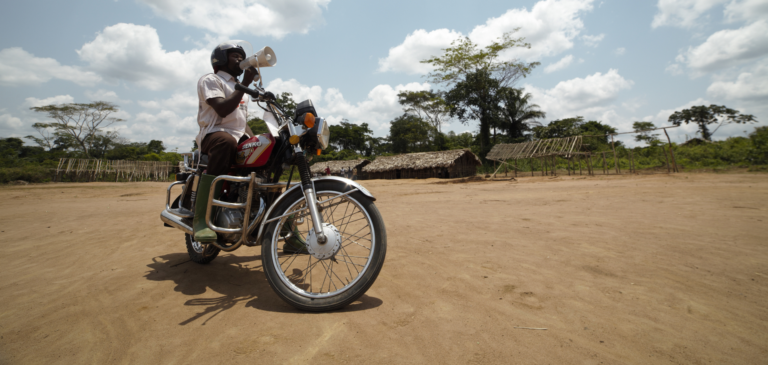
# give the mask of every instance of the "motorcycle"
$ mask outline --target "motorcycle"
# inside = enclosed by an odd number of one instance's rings
[[[208,194],[205,222],[217,235],[216,242],[204,243],[195,241],[192,222],[200,178],[206,170],[207,156],[196,153],[183,153],[184,161],[175,181],[167,188],[166,207],[160,215],[165,226],[176,228],[185,233],[187,251],[191,260],[199,264],[209,264],[221,251],[230,252],[244,246],[261,246],[262,267],[270,286],[281,299],[299,309],[309,311],[327,311],[341,308],[355,301],[371,287],[381,270],[386,256],[387,236],[383,218],[374,203],[377,199],[358,182],[335,176],[312,177],[309,166],[312,157],[329,146],[330,131],[327,121],[317,115],[311,100],[300,102],[294,115],[288,115],[272,94],[257,85],[253,89],[238,84],[236,88],[248,94],[265,112],[264,119],[272,125],[271,132],[251,137],[238,145],[236,162],[229,174],[215,177]],[[290,167],[288,182],[280,182],[281,174]],[[172,192],[176,186],[181,186],[181,193],[171,202]],[[291,183],[294,169],[298,169],[300,181]]]

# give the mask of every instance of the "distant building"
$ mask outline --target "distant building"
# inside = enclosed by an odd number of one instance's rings
[[[476,175],[476,167],[482,165],[481,161],[469,149],[415,153],[392,156],[377,157],[374,161],[362,169],[365,179],[402,179],[425,178],[458,178]]]

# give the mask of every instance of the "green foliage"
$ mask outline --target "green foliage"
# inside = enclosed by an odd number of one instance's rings
[[[705,140],[711,141],[711,137],[723,124],[738,123],[736,124],[756,122],[755,116],[740,114],[739,111],[722,106],[712,104],[709,106],[694,106],[688,109],[674,112],[668,119],[669,122],[677,126],[682,124],[695,123],[699,126],[699,131]],[[714,131],[710,132],[708,125],[718,123]]]
[[[370,156],[372,152],[372,146],[371,142],[373,138],[372,135],[373,131],[369,128],[367,123],[363,123],[359,125],[352,123],[344,119],[337,125],[332,125],[329,127],[330,131],[330,143],[335,149],[339,150],[348,149],[354,151],[359,154]]]
[[[446,85],[451,88],[445,96],[452,117],[458,117],[464,124],[470,119],[478,120],[480,124],[480,157],[483,159],[491,147],[490,140],[490,129],[501,101],[498,94],[500,89],[511,85],[520,78],[529,75],[539,62],[527,63],[515,60],[499,61],[500,53],[515,48],[530,48],[530,44],[524,42],[524,38],[513,38],[512,34],[520,30],[518,28],[506,34],[483,49],[466,37],[462,37],[452,43],[441,56],[420,61],[434,66],[434,70],[428,76],[434,83]]]
[[[390,127],[390,141],[392,144],[392,152],[397,154],[404,153],[423,152],[432,150],[429,135],[432,130],[432,126],[428,122],[417,116],[409,114],[404,114],[391,122]]]
[[[118,118],[110,117],[111,114],[119,111],[117,106],[109,102],[98,101],[87,104],[75,103],[42,106],[29,108],[34,111],[45,114],[55,121],[45,124],[40,123],[32,126],[40,133],[42,138],[27,136],[43,147],[51,148],[51,141],[52,137],[48,134],[50,129],[55,130],[54,135],[67,142],[68,147],[75,147],[81,150],[84,156],[101,157],[90,153],[91,149],[96,148],[100,154],[106,149],[103,145],[117,134],[102,133],[102,129],[114,123],[125,121]]]
[[[411,113],[429,122],[435,130],[440,131],[441,125],[448,115],[450,111],[448,106],[441,92],[430,91],[403,91],[398,94],[399,102],[403,106],[406,113]]]
[[[762,126],[764,127],[758,127],[748,136],[752,144],[752,149],[748,157],[750,162],[750,163],[758,165],[768,164],[768,127]]]
[[[281,106],[287,114],[288,118],[292,118],[295,113],[297,107],[297,103],[293,98],[292,93],[288,92],[284,92],[276,96],[276,100],[277,104]]]
[[[530,93],[525,93],[522,89],[510,88],[502,88],[499,92],[499,96],[503,104],[500,108],[499,115],[493,127],[497,127],[506,132],[508,138],[507,143],[514,143],[522,142],[528,139],[525,133],[532,130],[532,126],[542,126],[536,119],[546,118],[546,113],[540,110],[539,105],[530,103],[532,96]]]
[[[649,132],[657,127],[651,122],[641,122],[637,121],[633,123],[633,130],[639,133],[635,135],[635,141],[648,143],[650,145],[656,144],[660,141],[658,138],[659,134],[652,134]]]
[[[267,133],[269,133],[269,130],[267,125],[265,121],[260,118],[256,117],[250,119],[247,123],[248,126],[254,134],[255,135],[259,135]]]
[[[428,59],[420,62],[432,65],[436,68],[428,75],[432,82],[439,84],[453,85],[465,79],[466,75],[482,70],[489,72],[502,85],[506,86],[527,75],[540,63],[536,62],[530,63],[520,62],[516,60],[500,61],[498,59],[501,52],[514,48],[523,48],[530,49],[531,45],[525,42],[523,37],[515,38],[511,36],[520,29],[518,28],[504,34],[500,38],[481,50],[477,44],[473,43],[469,37],[462,37],[451,43],[451,47],[445,49],[441,56]]]
[[[579,116],[574,118],[568,118],[556,120],[551,122],[545,126],[538,126],[533,128],[533,136],[537,139],[561,138],[579,135],[582,131],[580,127],[585,124],[583,117]]]

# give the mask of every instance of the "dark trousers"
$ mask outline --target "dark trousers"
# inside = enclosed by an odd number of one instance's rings
[[[226,132],[220,131],[212,133],[206,135],[202,141],[201,152],[208,155],[207,174],[216,176],[225,174],[229,171],[231,166],[235,163],[236,159],[237,147],[239,142],[235,140],[233,136]],[[245,134],[240,141],[241,142],[248,138]]]

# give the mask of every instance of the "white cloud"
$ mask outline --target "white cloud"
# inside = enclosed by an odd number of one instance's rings
[[[696,71],[695,75],[699,75],[704,72],[709,72],[730,67],[747,62],[768,54],[768,22],[761,20],[738,29],[732,30],[728,29],[719,31],[713,34],[702,44],[696,47],[692,47],[675,59],[679,62],[684,63],[690,68]]]
[[[21,128],[24,124],[20,119],[9,114],[2,114],[0,117],[0,130],[6,131],[9,130],[16,130]]]
[[[756,102],[764,105],[768,105],[768,58],[765,58],[750,67],[744,72],[740,73],[735,81],[715,81],[707,88],[707,94],[712,97],[728,100],[733,100],[749,102]]]
[[[655,28],[666,25],[690,28],[698,24],[697,20],[706,12],[712,8],[729,0],[659,0],[657,4],[658,11],[653,20],[652,27]]]
[[[210,50],[196,49],[184,52],[164,50],[161,44],[156,30],[150,26],[143,26],[132,24],[120,23],[105,28],[93,41],[84,45],[77,51],[81,59],[89,63],[92,70],[97,72],[106,79],[113,81],[124,80],[152,90],[171,89],[188,86],[190,89],[202,74],[212,71],[209,61]]]
[[[130,104],[131,102],[130,100],[126,100],[120,99],[116,92],[102,89],[95,91],[91,91],[89,90],[84,93],[87,98],[92,101],[103,101],[121,104]]]
[[[583,12],[591,11],[593,0],[543,0],[536,3],[530,11],[524,8],[510,10],[498,17],[488,19],[485,24],[476,26],[467,37],[482,47],[494,42],[505,33],[521,27],[514,37],[525,37],[525,41],[532,44],[531,49],[517,48],[502,55],[505,59],[521,58],[530,61],[538,60],[543,57],[556,56],[574,47],[573,41],[585,27],[579,17]],[[441,50],[451,46],[451,42],[463,34],[446,28],[432,31],[418,30],[407,36],[403,43],[390,49],[387,57],[379,60],[379,71],[392,71],[413,74],[425,74],[432,70],[431,66],[419,63],[419,61],[441,54]]]
[[[571,55],[567,55],[557,62],[549,65],[544,69],[545,74],[546,73],[550,73],[566,68],[571,64],[573,60],[573,56]]]
[[[573,117],[578,115],[588,117],[601,116],[608,111],[618,95],[623,90],[630,89],[635,82],[623,78],[616,69],[610,69],[607,73],[603,74],[599,72],[584,78],[577,78],[560,82],[553,89],[544,90],[525,84],[525,89],[533,95],[533,101],[540,106],[547,114],[548,119],[553,120],[568,117]]]
[[[582,40],[583,40],[586,46],[593,47],[597,47],[602,40],[604,39],[605,35],[606,34],[599,34],[601,35],[596,35],[594,36],[590,35],[586,35],[582,36]]]
[[[740,21],[752,21],[762,19],[766,19],[768,16],[768,3],[764,0],[732,0],[725,8],[724,14],[727,20],[731,22]]]
[[[614,54],[618,55],[620,56],[625,54],[626,53],[626,49],[623,47],[621,47],[614,50]]]
[[[531,50],[519,48],[511,51],[507,56],[529,60],[537,60],[543,57],[557,55],[573,47],[573,40],[584,28],[583,21],[578,17],[584,12],[591,11],[593,0],[543,0],[536,3],[530,12],[523,8],[510,10],[498,17],[489,19],[485,24],[475,27],[469,34],[469,38],[481,45],[487,45],[499,38],[503,33],[511,31],[516,28],[522,28],[514,35],[525,37],[525,41],[532,44]]]
[[[140,101],[137,103],[142,107],[147,109],[164,110],[169,110],[181,114],[192,114],[197,115],[198,107],[198,96],[188,91],[178,92],[173,94],[167,99],[162,100]]]
[[[314,26],[323,21],[322,10],[329,4],[330,0],[194,0],[177,1],[170,0],[138,0],[148,6],[159,16],[191,26],[199,28],[226,37],[237,34],[246,34],[258,36],[271,36],[279,39],[290,33],[306,33]]]
[[[57,79],[70,81],[82,86],[92,86],[101,80],[99,76],[92,72],[84,71],[79,68],[71,66],[64,66],[54,59],[50,58],[40,58],[33,55],[19,47],[14,47],[0,50],[0,85],[8,86],[37,85],[47,82],[52,79]]]
[[[378,71],[383,72],[390,71],[407,73],[408,74],[425,74],[429,72],[433,69],[431,65],[419,63],[422,60],[441,55],[443,49],[450,47],[451,43],[463,34],[452,30],[444,29],[440,29],[429,32],[419,29],[408,35],[402,44],[389,49],[388,57],[379,60],[379,67]]]
[[[294,79],[286,80],[279,79],[272,80],[267,86],[266,90],[271,91],[277,95],[284,92],[288,92],[292,94],[292,97],[297,103],[309,99],[311,99],[314,103],[322,99],[322,88],[319,86],[305,86]]]
[[[53,105],[74,103],[74,98],[69,95],[60,95],[42,99],[38,99],[33,97],[29,97],[25,99],[24,105],[26,108],[35,107],[40,107],[49,105]]]
[[[366,100],[355,104],[349,103],[338,89],[330,88],[324,91],[320,86],[306,86],[293,79],[285,81],[281,79],[275,79],[265,88],[277,94],[284,92],[291,92],[294,96],[294,100],[299,101],[311,98],[319,114],[328,119],[333,125],[345,118],[354,123],[368,123],[373,130],[381,132],[388,126],[388,122],[403,113],[402,108],[398,101],[397,93],[407,90],[414,91],[430,89],[430,85],[426,83],[411,83],[393,87],[389,85],[378,85],[370,91]]]

